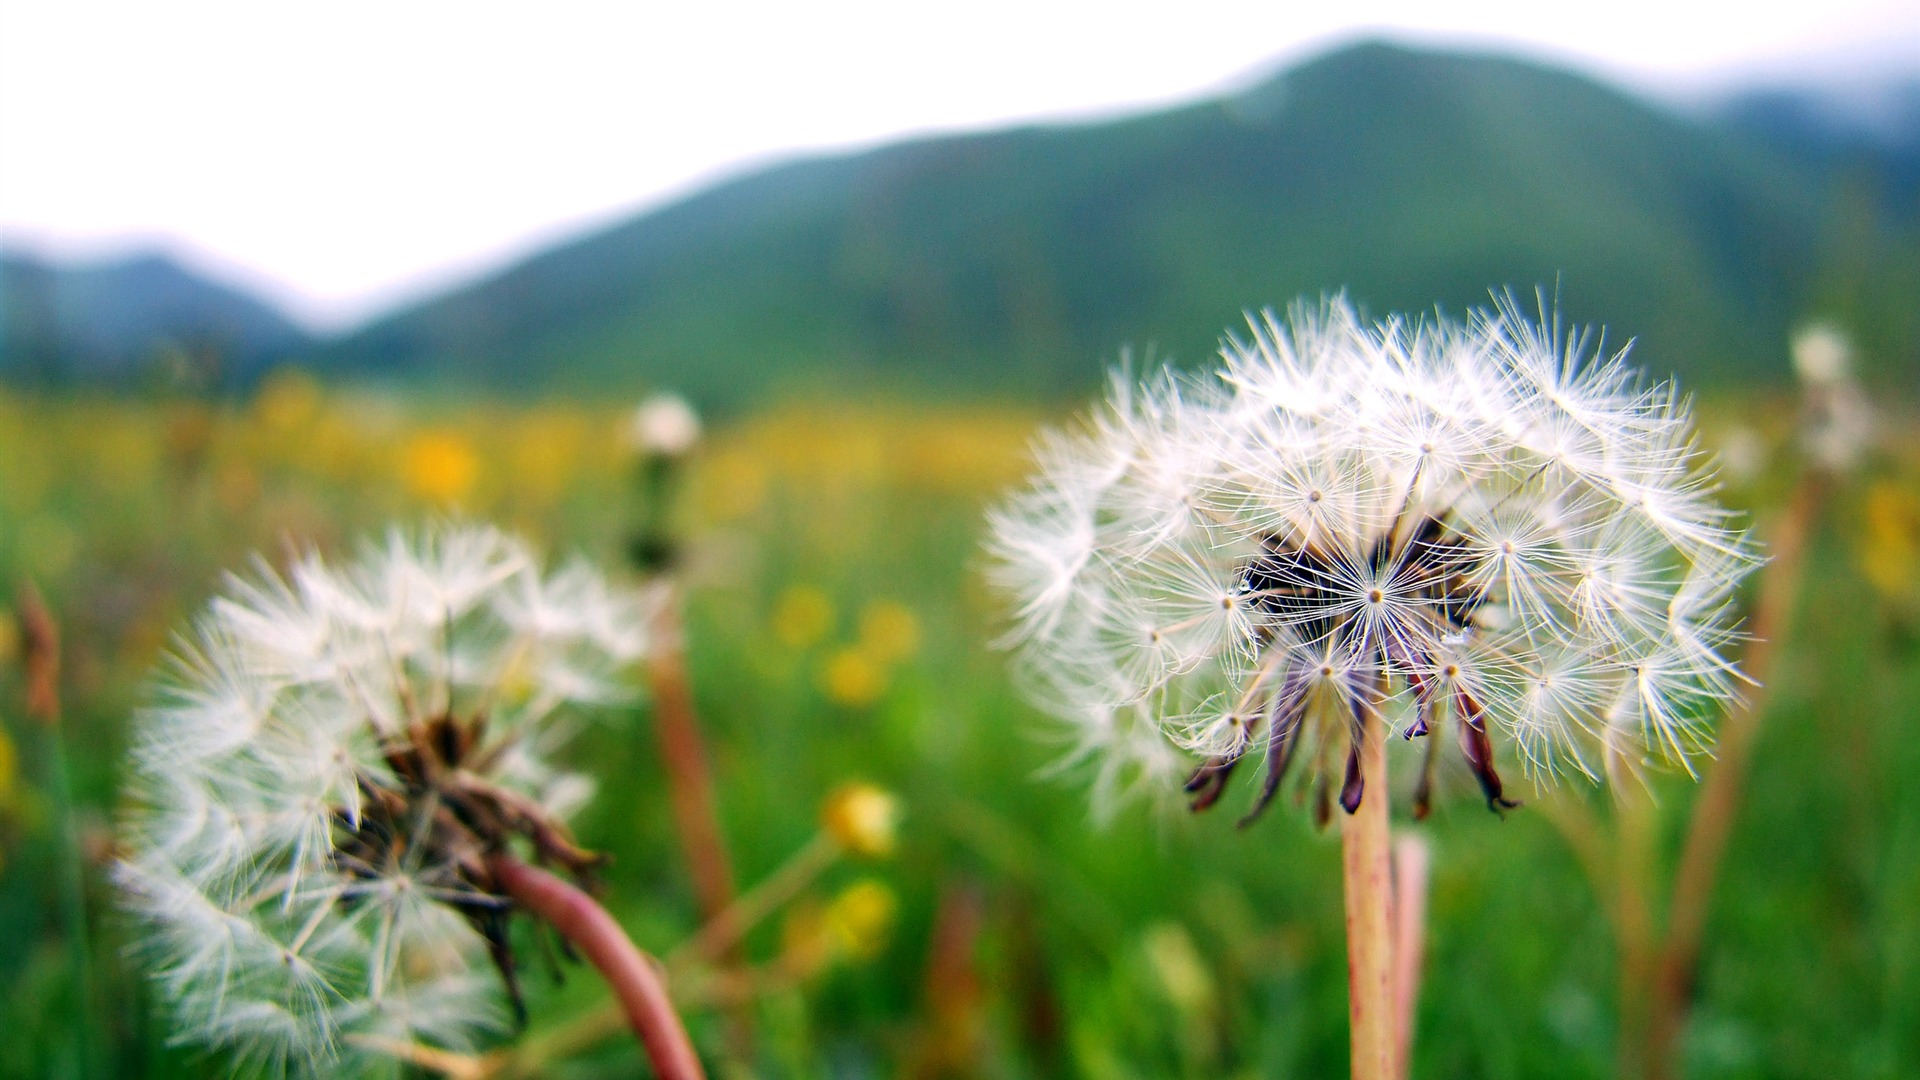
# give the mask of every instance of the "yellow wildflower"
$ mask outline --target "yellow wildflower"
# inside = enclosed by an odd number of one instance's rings
[[[810,585],[794,585],[786,589],[775,603],[772,626],[775,639],[789,648],[802,649],[818,642],[831,627],[834,617],[832,602],[822,590]]]
[[[405,449],[403,471],[408,490],[417,497],[427,501],[442,504],[457,503],[469,495],[478,477],[479,463],[477,455],[469,440],[459,433],[446,430],[429,430],[413,435]]]
[[[1873,484],[1866,494],[1864,528],[1859,541],[1858,552],[1862,572],[1869,582],[1885,596],[1899,598],[1912,594],[1920,574],[1920,495],[1895,483],[1882,480]]]
[[[919,620],[911,609],[896,601],[878,600],[865,605],[860,618],[860,644],[868,654],[883,662],[892,663],[907,659],[917,652],[921,640]]]
[[[897,842],[897,826],[900,813],[898,801],[892,794],[872,784],[857,782],[842,786],[829,795],[821,810],[821,828],[849,853],[880,859],[891,854]]]
[[[886,673],[881,665],[859,648],[842,648],[829,657],[822,668],[820,679],[822,690],[830,700],[836,704],[852,708],[864,708],[877,702],[886,689]]]
[[[826,921],[842,954],[852,960],[866,960],[878,955],[884,948],[897,915],[899,904],[896,894],[889,886],[875,879],[865,878],[846,886],[833,898],[826,911]]]

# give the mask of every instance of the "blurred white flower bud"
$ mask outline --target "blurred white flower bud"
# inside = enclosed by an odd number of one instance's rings
[[[677,457],[688,452],[701,436],[701,425],[697,413],[682,397],[671,393],[657,393],[643,400],[633,413],[628,439],[635,449],[647,454],[665,457]]]
[[[1851,352],[1848,341],[1843,332],[1829,322],[1818,321],[1804,325],[1793,334],[1790,349],[1795,372],[1801,381],[1809,386],[1831,386],[1851,380]]]
[[[1795,332],[1791,341],[1792,360],[1805,392],[1806,404],[1802,438],[1807,453],[1818,466],[1837,473],[1853,468],[1872,437],[1874,422],[1873,411],[1852,373],[1852,348],[1844,332],[1832,323],[1821,321],[1807,324]]]

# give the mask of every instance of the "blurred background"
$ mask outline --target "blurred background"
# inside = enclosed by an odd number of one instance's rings
[[[1092,823],[1083,772],[1049,770],[1064,744],[1013,689],[990,642],[1005,618],[978,580],[982,508],[1021,478],[1032,433],[1081,407],[1114,362],[1201,364],[1250,311],[1343,290],[1368,312],[1464,312],[1501,290],[1544,301],[1692,391],[1733,502],[1768,536],[1818,471],[1822,488],[1703,939],[1671,1068],[1695,1077],[1920,1076],[1920,424],[1920,14],[1908,0],[1781,7],[1639,2],[1573,12],[1522,4],[1366,5],[1313,14],[1218,2],[1130,17],[1100,5],[826,5],[671,11],[560,4],[511,13],[460,5],[0,4],[0,608],[0,1076],[218,1075],[226,1063],[175,1047],[134,965],[107,875],[129,718],[169,637],[252,552],[338,551],[392,521],[482,517],[615,566],[645,514],[628,416],[645,393],[683,394],[707,421],[669,515],[684,552],[689,664],[729,861],[748,887],[806,846],[828,793],[862,779],[903,800],[898,850],[831,866],[748,939],[748,957],[786,973],[751,998],[744,1044],[719,1008],[689,1003],[690,1022],[721,1076],[1274,1077],[1343,1075],[1347,1042],[1337,843],[1295,812],[1246,830],[1141,805]],[[1635,994],[1613,866],[1552,802],[1567,800],[1609,829],[1605,800],[1582,791],[1540,793],[1502,821],[1462,784],[1422,829],[1436,854],[1414,1076],[1632,1076]],[[645,948],[667,952],[701,921],[645,706],[581,748],[607,780],[579,827],[587,845],[617,853],[606,897]],[[1869,411],[1848,454],[1809,456],[1802,432],[1834,382],[1796,383],[1792,336],[1817,324]],[[1657,781],[1644,889],[1661,896],[1697,813],[1694,784]],[[58,719],[28,708],[27,581],[44,594],[63,641]],[[533,1035],[565,1029],[597,1001],[593,980],[531,978]],[[607,1038],[527,1067],[539,1076],[633,1076],[635,1049]]]

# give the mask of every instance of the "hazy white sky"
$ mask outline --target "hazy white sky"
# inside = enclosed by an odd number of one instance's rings
[[[278,2],[0,0],[0,237],[42,249],[83,254],[160,241],[227,277],[247,280],[316,325],[343,325],[392,300],[447,284],[556,237],[661,201],[749,163],[801,149],[866,144],[908,132],[980,127],[1016,118],[1074,117],[1184,98],[1224,86],[1262,66],[1378,29],[1418,40],[1508,45],[1643,84],[1672,86],[1784,63],[1789,56],[1873,55],[1878,64],[1920,57],[1920,0],[1551,3],[1538,0],[1357,0],[1343,5],[1202,0],[1146,5],[987,0],[948,5],[859,0],[755,4],[499,4],[413,0]]]

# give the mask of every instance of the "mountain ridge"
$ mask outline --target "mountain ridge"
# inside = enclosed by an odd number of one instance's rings
[[[140,378],[158,363],[222,368],[196,373],[217,382],[246,382],[266,368],[312,350],[314,340],[278,308],[238,287],[222,284],[196,272],[162,249],[141,249],[106,258],[81,261],[56,260],[11,247],[0,253],[0,372],[19,380],[50,385],[122,383]]]
[[[1635,338],[1641,363],[1701,383],[1784,377],[1786,328],[1808,314],[1828,314],[1863,329],[1871,367],[1900,375],[1920,369],[1920,328],[1903,297],[1920,293],[1920,214],[1900,217],[1897,200],[1853,197],[1829,143],[1741,115],[1690,115],[1662,107],[1594,78],[1499,54],[1434,51],[1371,40],[1322,54],[1218,97],[1126,116],[913,138],[860,150],[798,157],[723,179],[668,204],[551,245],[466,283],[396,308],[340,335],[251,349],[238,371],[295,358],[339,377],[432,387],[475,384],[522,393],[607,394],[669,384],[708,404],[752,403],[794,389],[844,393],[939,389],[995,395],[1078,395],[1126,348],[1187,362],[1203,359],[1246,312],[1342,290],[1373,313],[1460,310],[1486,301],[1489,290],[1550,291],[1568,321],[1606,323],[1616,339]]]
[[[1663,111],[1595,80],[1502,56],[1418,51],[1376,41],[1325,54],[1232,96],[1124,118],[925,138],[771,166],[535,255],[473,285],[382,318],[324,350],[322,360],[346,370],[402,369],[432,379],[479,371],[504,384],[546,389],[672,384],[724,401],[821,381],[845,390],[898,381],[1048,394],[1083,388],[1121,347],[1154,345],[1182,360],[1200,359],[1245,310],[1343,289],[1377,312],[1469,307],[1493,289],[1558,289],[1574,321],[1605,320],[1639,339],[1648,364],[1709,380],[1784,372],[1785,329],[1813,301],[1826,211],[1823,173],[1739,134]]]

